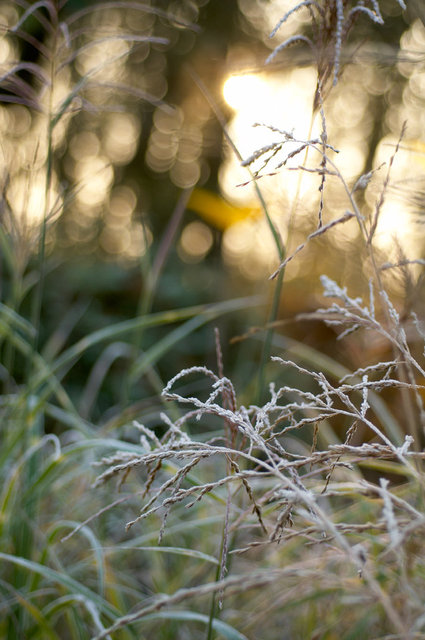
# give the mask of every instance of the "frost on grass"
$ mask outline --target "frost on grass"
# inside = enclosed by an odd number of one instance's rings
[[[160,439],[152,430],[136,423],[141,439],[140,455],[118,452],[100,461],[107,469],[96,479],[96,486],[117,477],[120,485],[136,470],[143,471],[136,481],[142,483],[143,507],[127,525],[127,530],[156,513],[163,519],[158,538],[164,537],[166,520],[176,505],[194,508],[208,496],[215,495],[221,502],[229,495],[231,500],[227,515],[230,531],[234,522],[246,521],[245,550],[260,544],[271,544],[293,536],[295,531],[309,530],[309,539],[321,544],[332,541],[354,561],[349,534],[366,523],[334,522],[329,510],[329,500],[338,495],[354,500],[366,492],[356,468],[358,463],[374,459],[387,460],[406,469],[405,474],[416,474],[412,460],[423,455],[411,450],[414,438],[407,436],[403,443],[394,443],[379,423],[379,395],[384,389],[408,386],[393,375],[398,363],[394,361],[375,363],[332,382],[323,372],[307,369],[295,362],[275,356],[271,359],[281,368],[282,376],[294,372],[304,385],[270,385],[268,400],[260,406],[238,404],[234,387],[229,379],[203,367],[186,368],[169,381],[163,392],[163,397],[178,404],[184,412],[174,421],[165,413],[161,415],[166,431]],[[376,328],[376,320],[359,298],[351,298],[346,291],[328,279],[323,279],[325,294],[339,299],[343,304],[331,306],[330,310],[341,322],[352,321],[368,329]],[[369,521],[370,530],[377,525],[385,527],[393,542],[403,536],[403,527],[412,526],[412,521],[394,524],[391,495],[386,484],[381,481],[375,489],[384,502],[382,510],[374,509],[375,522]],[[322,448],[305,446],[303,452],[293,448],[294,437],[316,432],[329,423],[344,433],[342,444]],[[195,375],[203,377],[210,385],[203,399],[183,393],[186,379]],[[361,427],[366,430],[368,442],[352,443],[353,435]],[[212,418],[222,426],[221,434],[207,438]]]
[[[425,516],[410,492],[407,498],[403,492],[404,479],[421,492],[420,463],[425,457],[413,435],[407,434],[385,407],[382,397],[387,392],[423,393],[424,387],[398,375],[401,366],[407,366],[421,376],[422,368],[412,354],[401,326],[400,316],[390,299],[370,283],[367,300],[351,295],[348,289],[322,275],[324,297],[330,304],[312,314],[346,336],[353,330],[379,335],[393,347],[394,358],[370,363],[337,377],[279,354],[271,358],[278,382],[270,384],[267,397],[261,405],[239,403],[235,387],[219,365],[219,375],[206,367],[193,367],[182,370],[168,382],[163,391],[163,399],[174,403],[174,411],[161,413],[162,434],[135,422],[140,435],[140,452],[118,451],[98,463],[105,468],[96,481],[96,486],[117,479],[119,489],[125,482],[143,501],[125,527],[135,532],[147,518],[159,517],[158,538],[163,541],[176,511],[180,522],[182,508],[189,510],[194,522],[203,507],[221,519],[223,535],[219,548],[220,584],[225,580],[228,557],[235,554],[250,558],[254,552],[266,560],[276,547],[298,548],[300,563],[312,548],[312,562],[343,563],[344,569],[359,578],[370,596],[380,603],[394,627],[404,634],[404,624],[376,579],[372,556],[379,562],[390,562],[396,572],[403,576],[408,543],[424,534]],[[202,394],[187,393],[195,376],[203,381]],[[327,440],[328,431],[339,435],[339,441]],[[420,337],[424,332],[415,318]],[[223,588],[217,589],[221,601]]]

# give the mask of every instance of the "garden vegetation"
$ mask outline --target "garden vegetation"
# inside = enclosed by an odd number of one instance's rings
[[[316,68],[310,132],[318,123],[320,132],[299,140],[289,123],[262,125],[275,139],[243,158],[208,87],[198,78],[199,89],[221,123],[228,146],[248,173],[245,185],[253,187],[273,241],[275,266],[262,285],[271,288],[270,300],[260,295],[222,297],[218,286],[213,304],[156,305],[156,298],[167,286],[167,264],[190,193],[184,192],[160,240],[149,244],[150,226],[136,223],[130,230],[145,250],[139,262],[143,284],[135,313],[107,322],[96,313],[84,324],[88,303],[87,289],[66,310],[49,289],[56,273],[73,252],[59,240],[84,186],[58,178],[74,121],[119,111],[122,96],[170,114],[166,100],[133,83],[122,65],[143,49],[168,47],[168,37],[155,34],[155,26],[198,33],[198,26],[157,4],[120,1],[72,7],[64,0],[17,1],[2,26],[2,38],[13,53],[1,69],[3,119],[17,107],[31,114],[28,148],[3,148],[1,230],[2,301],[0,307],[1,352],[0,547],[0,636],[11,640],[224,638],[234,640],[385,638],[395,640],[425,638],[424,455],[425,326],[420,311],[423,259],[405,255],[401,246],[389,257],[376,242],[381,216],[391,189],[394,166],[407,143],[409,123],[401,125],[397,142],[388,149],[386,161],[355,177],[343,173],[327,121],[327,105],[349,68],[350,39],[365,23],[384,29],[387,9],[401,18],[404,1],[310,0],[291,4],[270,33],[272,44],[286,24],[302,14],[301,32],[276,43],[264,64],[277,65],[281,57],[301,48]],[[310,248],[350,224],[355,247],[345,283],[322,272],[319,309],[306,308],[292,318],[285,317],[287,271],[296,261],[302,265]],[[269,175],[286,171],[299,187],[283,234],[262,193]],[[299,239],[297,209],[302,201],[302,181],[307,174],[316,180],[317,207],[309,213],[313,227]],[[303,324],[325,327],[323,344],[308,345],[285,329]],[[244,389],[232,377],[254,360],[254,371]],[[242,354],[229,363],[229,325],[219,326],[225,316],[235,318],[231,349]],[[34,185],[38,185],[37,223],[28,217]],[[372,206],[365,193],[374,184],[376,196]],[[105,10],[113,11],[114,20],[101,21]],[[214,348],[202,352],[205,335]],[[32,60],[21,53],[31,49]]]

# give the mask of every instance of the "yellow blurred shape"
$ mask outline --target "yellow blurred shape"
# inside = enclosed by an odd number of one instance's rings
[[[195,189],[192,193],[187,206],[191,210],[198,214],[202,219],[219,230],[224,231],[232,225],[246,220],[251,218],[260,217],[261,209],[253,207],[242,207],[233,205],[218,195],[210,191],[203,189]]]
[[[418,139],[413,140],[409,140],[401,146],[413,152],[417,155],[415,159],[420,166],[425,166],[425,142]]]

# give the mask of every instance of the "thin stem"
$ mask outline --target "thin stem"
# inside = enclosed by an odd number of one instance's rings
[[[40,339],[40,330],[42,303],[44,289],[45,273],[46,242],[47,222],[50,213],[52,189],[53,169],[53,145],[54,111],[53,98],[54,84],[56,73],[56,54],[58,46],[58,41],[59,19],[57,6],[55,2],[55,12],[52,8],[51,17],[53,39],[50,60],[50,77],[48,98],[47,123],[47,151],[43,216],[40,229],[37,266],[39,275],[39,279],[35,289],[33,301],[32,316],[32,321],[35,331],[33,345],[33,353],[37,351]],[[34,358],[30,370],[34,367]]]

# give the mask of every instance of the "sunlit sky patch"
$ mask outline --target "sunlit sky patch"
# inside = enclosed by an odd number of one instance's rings
[[[299,140],[308,139],[311,120],[311,108],[315,87],[315,72],[312,67],[274,75],[248,75],[232,76],[225,81],[223,88],[224,97],[235,112],[228,126],[229,135],[235,143],[243,159],[247,159],[257,150],[269,144],[284,139],[281,134],[268,128],[273,127],[292,133]],[[234,154],[229,152],[220,175],[221,187],[228,198],[245,201],[255,196],[253,186],[235,189],[235,185],[246,182],[250,177],[247,169],[242,167]],[[267,192],[272,191],[274,195],[294,193],[297,187],[296,175],[283,170],[278,175],[264,178],[260,187]],[[275,167],[296,145],[288,142],[282,150],[264,170],[261,174],[273,173]],[[295,167],[304,156],[302,154],[288,164]],[[262,159],[251,166],[255,171],[262,166]],[[314,126],[312,135],[318,135],[318,127]]]
[[[230,75],[223,83],[223,97],[235,113],[228,124],[229,134],[244,159],[255,151],[276,140],[277,134],[264,127],[255,127],[255,122],[292,132],[299,140],[320,136],[320,122],[317,117],[310,134],[311,109],[317,76],[312,66],[284,72],[256,74],[249,72]],[[362,68],[353,64],[325,106],[330,141],[341,153],[332,156],[348,185],[352,185],[364,169],[368,150],[368,137],[370,133],[369,105],[370,87],[383,92],[392,89],[373,79],[380,74],[373,66]],[[317,177],[304,174],[299,185],[298,173],[282,167],[276,176],[269,176],[273,171],[273,162],[259,172],[263,176],[258,183],[284,239],[288,217],[296,192],[300,193],[297,215],[311,215],[312,206],[317,208]],[[391,131],[379,147],[374,162],[374,167],[389,161],[406,115],[415,124],[407,134],[417,140],[423,137],[425,129],[424,111],[425,89],[424,73],[420,65],[407,65],[402,68],[409,78],[405,92],[403,105],[389,112],[386,124]],[[388,192],[381,214],[376,239],[377,243],[394,257],[396,235],[405,252],[414,257],[421,253],[422,235],[412,223],[408,210],[399,194],[396,199]],[[271,264],[270,247],[265,238],[269,232],[265,224],[248,223],[239,227],[237,240],[235,228],[226,232],[224,247],[224,259],[231,263],[238,262],[241,271],[255,271],[259,264],[265,269]],[[220,172],[220,186],[226,197],[243,205],[256,200],[253,184],[242,187],[237,185],[249,181],[249,174],[229,148]],[[421,170],[416,159],[406,150],[400,151],[392,168],[391,179],[396,182],[418,174]],[[425,45],[425,28],[416,21],[402,39],[402,48],[422,49]],[[366,200],[372,213],[386,174],[386,168],[374,175],[366,194]],[[341,227],[341,236],[346,240],[357,235],[356,223]],[[333,199],[339,202],[338,187],[329,178],[333,191]],[[304,163],[301,155],[287,165],[294,167]],[[310,155],[310,163],[318,165],[321,157]],[[274,158],[276,164],[283,159],[281,152]],[[351,71],[356,82],[350,85]],[[257,170],[260,164],[258,160],[252,167]],[[338,242],[336,232],[333,242]],[[345,195],[340,187],[340,196]]]

